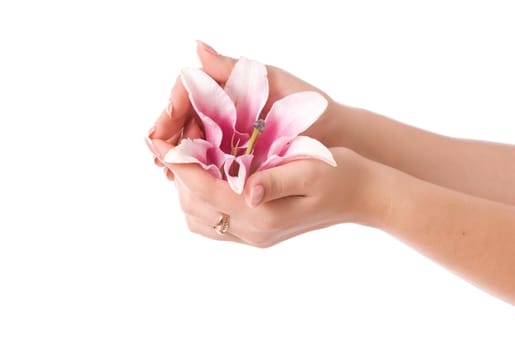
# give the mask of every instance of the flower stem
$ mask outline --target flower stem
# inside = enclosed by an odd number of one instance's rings
[[[244,154],[247,155],[251,154],[253,151],[258,135],[263,132],[265,126],[265,122],[263,119],[259,119],[254,122],[253,126],[254,128],[247,147]]]

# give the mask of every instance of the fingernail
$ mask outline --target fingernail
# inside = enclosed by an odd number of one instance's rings
[[[172,119],[173,107],[173,105],[171,101],[170,101],[167,106],[166,111],[167,114],[170,119]]]
[[[151,139],[153,136],[155,132],[156,128],[154,127],[153,127],[149,129],[147,136],[147,138]]]
[[[145,140],[145,142],[147,146],[154,156],[158,158],[159,160],[160,155],[155,146],[150,138],[146,137]]]
[[[154,156],[154,164],[159,167],[164,167],[163,163],[160,161],[158,157]]]
[[[166,176],[168,180],[173,181],[174,181],[174,177],[173,172],[169,169],[165,167],[164,170],[165,176]]]
[[[264,187],[261,185],[256,185],[251,189],[250,198],[250,207],[254,207],[258,206],[261,202],[263,198],[264,194]]]
[[[197,40],[197,43],[206,51],[214,55],[219,55],[217,51],[209,45],[199,40]]]

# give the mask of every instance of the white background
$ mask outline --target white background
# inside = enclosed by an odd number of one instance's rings
[[[515,14],[508,2],[349,2],[325,1],[267,2],[170,0],[161,2],[69,1],[1,1],[0,17],[0,349],[257,349],[466,348],[513,349],[515,345],[515,308],[479,290],[380,231],[353,225],[343,225],[304,235],[266,250],[209,240],[188,232],[179,209],[174,187],[154,165],[142,139],[165,105],[176,76],[183,66],[199,65],[194,53],[196,39],[202,39],[224,54],[252,58],[284,68],[320,87],[341,102],[370,109],[417,126],[448,135],[514,143],[515,103]]]

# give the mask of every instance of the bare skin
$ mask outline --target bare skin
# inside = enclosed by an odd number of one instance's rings
[[[339,104],[329,99],[328,111],[306,132],[329,147],[338,165],[335,169],[317,160],[301,160],[254,174],[248,179],[243,196],[235,195],[224,181],[215,179],[195,165],[166,165],[165,172],[169,179],[175,179],[182,209],[190,230],[214,239],[233,241],[263,247],[267,247],[305,232],[339,223],[352,222],[378,228],[392,235],[481,288],[515,305],[515,146],[446,137],[415,128],[371,112]],[[163,165],[159,159],[182,137],[201,137],[201,132],[183,86],[178,79],[168,105],[149,134],[148,144],[155,156],[156,165]],[[269,66],[270,98],[268,106],[274,101],[295,91],[320,90],[277,68]],[[199,43],[197,51],[205,71],[221,84],[225,82],[235,61],[219,54],[203,43]],[[222,236],[215,233],[212,227],[222,212],[231,216],[230,232]]]

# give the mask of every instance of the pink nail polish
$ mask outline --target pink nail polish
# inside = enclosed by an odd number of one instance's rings
[[[209,45],[199,40],[197,40],[197,43],[206,51],[214,55],[219,55],[217,51]]]
[[[145,142],[147,146],[154,156],[158,158],[159,160],[160,156],[160,155],[155,146],[150,138],[146,137],[145,140]]]

